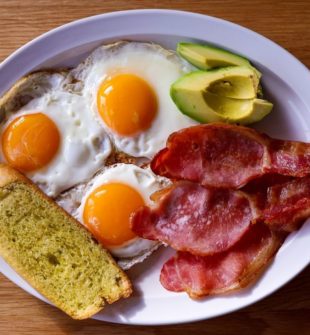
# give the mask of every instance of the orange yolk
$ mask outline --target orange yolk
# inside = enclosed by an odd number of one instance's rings
[[[100,115],[107,126],[117,133],[124,136],[132,136],[149,128],[151,125],[157,113],[157,102],[156,97],[151,87],[143,79],[131,74],[119,74],[104,81],[99,88],[97,95],[97,104]]]
[[[130,217],[135,210],[144,205],[144,201],[140,194],[136,190],[129,186],[121,183],[112,183],[108,184],[104,184],[93,191],[89,196],[86,201],[83,214],[83,219],[84,223],[97,239],[106,247],[120,245],[121,245],[137,236],[130,230]]]
[[[7,162],[15,168],[23,172],[29,172],[43,167],[49,163],[54,157],[59,147],[60,139],[59,131],[53,121],[45,115],[40,113],[21,116],[12,121],[4,131],[2,137],[2,150]]]

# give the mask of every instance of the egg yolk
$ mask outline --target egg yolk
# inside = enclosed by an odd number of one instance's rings
[[[86,226],[105,247],[121,245],[137,236],[130,230],[130,217],[135,210],[144,205],[144,201],[140,194],[134,189],[126,184],[118,183],[112,183],[108,184],[104,184],[93,191],[88,197],[85,204],[83,215],[83,221]]]
[[[7,162],[15,168],[23,172],[29,172],[43,167],[49,163],[54,157],[59,147],[60,139],[60,134],[54,122],[44,114],[40,113],[35,113],[21,116],[12,121],[3,132],[2,139],[2,150]]]
[[[108,79],[103,82],[100,87],[97,94],[97,104],[100,115],[107,126],[120,135],[127,136],[132,136],[149,128],[151,125],[157,113],[157,102],[155,94],[147,82],[135,75],[129,74],[119,74]]]

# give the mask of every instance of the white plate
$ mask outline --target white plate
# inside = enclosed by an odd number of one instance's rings
[[[310,75],[308,69],[289,53],[271,41],[245,28],[219,19],[197,14],[177,11],[159,10],[137,10],[111,13],[88,18],[74,22],[51,31],[23,46],[2,63],[0,67],[0,95],[18,79],[25,74],[36,69],[55,67],[72,66],[81,60],[93,49],[102,43],[123,39],[151,41],[157,42],[168,48],[174,49],[178,41],[186,40],[197,41],[206,41],[244,55],[252,61],[263,73],[263,84],[268,97],[276,104],[272,114],[259,124],[259,128],[276,137],[306,141],[310,141]],[[130,299],[124,300],[106,308],[104,312],[96,315],[96,319],[118,323],[152,325],[186,322],[214,317],[242,308],[267,296],[296,276],[310,261],[310,222],[307,222],[300,230],[289,237],[276,256],[273,262],[255,285],[234,295],[208,298],[198,302],[189,299],[186,294],[169,292],[162,288],[159,282],[159,272],[164,260],[168,258],[169,250],[163,250],[156,253],[144,263],[129,271],[135,287],[135,293]],[[31,294],[45,301],[47,301],[34,290],[0,258],[0,271],[16,284]]]

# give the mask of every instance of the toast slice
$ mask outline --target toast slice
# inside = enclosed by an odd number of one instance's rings
[[[118,267],[110,254],[99,244],[95,241],[87,230],[53,201],[46,196],[34,184],[21,174],[4,164],[0,164],[0,255],[23,277],[37,290],[59,308],[76,320],[87,318],[100,311],[106,303],[112,303],[123,297],[128,297],[132,291],[131,283],[124,272]]]

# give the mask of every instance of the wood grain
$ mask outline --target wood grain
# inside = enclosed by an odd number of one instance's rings
[[[76,19],[88,16],[116,10],[144,8],[167,8],[194,11],[218,17],[238,23],[262,34],[281,45],[301,60],[306,66],[310,67],[310,4],[309,0],[297,1],[272,1],[268,0],[236,1],[167,1],[143,1],[63,0],[9,0],[0,0],[0,62],[13,51],[31,39],[53,28]],[[48,335],[76,334],[80,335],[113,334],[193,334],[237,335],[248,334],[258,335],[289,334],[310,334],[310,268],[308,268],[290,283],[269,297],[249,307],[237,312],[211,320],[183,325],[159,327],[138,327],[108,324],[92,320],[82,321],[74,321],[56,309],[40,301],[29,295],[0,275],[0,334],[11,335],[43,334]]]
[[[235,1],[231,0],[195,1],[172,1],[168,0],[154,1],[103,0],[39,0],[35,1],[29,0],[0,0],[0,60],[25,43],[39,35],[62,24],[84,17],[117,10],[148,8],[162,8],[192,11],[218,17],[241,24],[262,34],[280,44],[291,52],[309,67],[310,63],[310,34],[309,29],[310,5],[308,0],[298,1],[260,0],[243,0]]]

